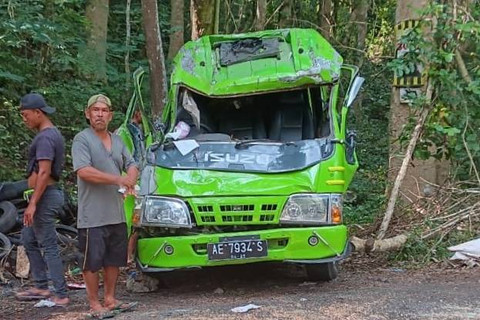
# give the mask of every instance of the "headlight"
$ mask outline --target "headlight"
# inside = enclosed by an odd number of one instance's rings
[[[342,207],[342,196],[337,194],[297,194],[289,197],[287,202],[283,209],[280,221],[281,223],[300,224],[298,223],[307,224],[341,223]],[[335,211],[334,215],[331,211]]]
[[[148,196],[144,198],[143,209],[140,224],[144,226],[153,226],[176,227],[182,227],[191,228],[192,226],[188,208],[184,202],[178,199],[153,196]]]

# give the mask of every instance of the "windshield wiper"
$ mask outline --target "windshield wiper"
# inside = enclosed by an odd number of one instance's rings
[[[248,140],[240,141],[235,144],[235,148],[239,149],[241,148],[245,148],[251,145],[259,143],[270,142],[274,142],[274,141],[267,139],[250,139],[252,140]]]
[[[250,139],[252,140],[247,140],[241,141],[236,143],[235,148],[237,149],[250,147],[248,146],[261,143],[267,143],[279,145],[293,146],[297,144],[294,142],[284,142],[267,139]]]

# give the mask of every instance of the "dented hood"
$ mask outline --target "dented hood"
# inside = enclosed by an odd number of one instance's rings
[[[312,29],[283,29],[233,35],[217,35],[205,36],[195,41],[190,41],[184,45],[175,59],[175,69],[172,74],[171,81],[172,86],[179,85],[187,86],[193,90],[210,96],[247,94],[306,86],[314,84],[331,83],[338,79],[343,61],[341,57],[325,39],[316,31]]]
[[[146,189],[142,192],[145,194],[158,193],[184,196],[229,195],[279,195],[290,194],[294,192],[315,192],[321,163],[333,154],[334,145],[326,140],[310,140],[294,143],[261,143],[256,144],[246,143],[201,143],[198,149],[183,156],[176,148],[163,146],[149,153],[147,166],[143,171],[142,184]],[[149,180],[149,184],[143,183]]]

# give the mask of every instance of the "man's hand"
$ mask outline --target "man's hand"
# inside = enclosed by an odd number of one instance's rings
[[[33,220],[36,210],[36,205],[30,203],[24,212],[23,222],[25,226],[29,227],[33,225]]]
[[[136,183],[136,177],[134,177],[127,175],[123,175],[125,176],[121,176],[119,180],[119,185],[127,188],[128,189],[134,188],[134,187]]]

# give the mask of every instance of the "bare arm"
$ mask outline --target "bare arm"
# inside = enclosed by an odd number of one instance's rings
[[[135,166],[128,167],[127,176],[122,176],[103,172],[93,167],[90,166],[79,169],[76,174],[82,179],[88,182],[93,183],[100,184],[113,185],[124,186],[128,188],[133,188],[136,183],[136,180],[138,175],[138,171]]]
[[[122,185],[121,180],[121,176],[107,173],[101,171],[91,166],[90,166],[79,169],[76,174],[82,179],[86,181],[91,183],[111,185]]]

